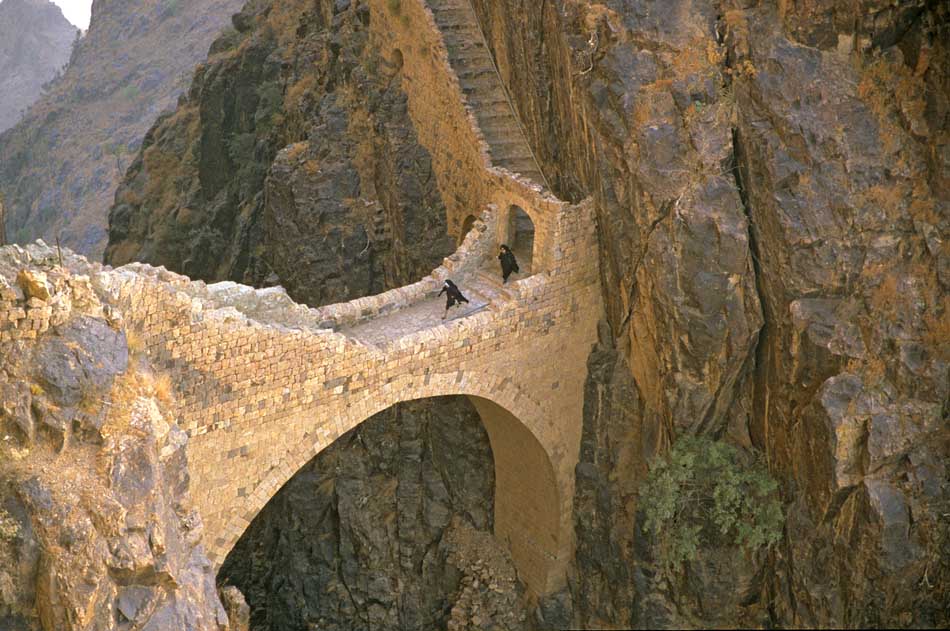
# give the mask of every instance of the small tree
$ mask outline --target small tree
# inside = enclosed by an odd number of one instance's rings
[[[640,500],[645,518],[645,529],[656,537],[658,548],[658,561],[665,570],[677,569],[683,562],[694,560],[701,547],[719,542],[734,544],[750,552],[772,545],[780,539],[784,522],[780,501],[777,495],[778,484],[758,460],[745,465],[738,449],[726,443],[692,436],[679,439],[667,455],[653,461],[649,474],[640,489]]]

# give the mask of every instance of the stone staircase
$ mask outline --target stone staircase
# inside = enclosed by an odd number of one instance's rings
[[[517,119],[508,101],[502,82],[495,69],[490,52],[484,40],[475,15],[469,0],[426,0],[442,33],[448,50],[450,63],[460,81],[462,89],[488,144],[493,165],[524,176],[538,184],[544,185],[545,181]]]

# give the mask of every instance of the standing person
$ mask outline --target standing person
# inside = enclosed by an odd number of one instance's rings
[[[443,321],[446,317],[449,309],[453,306],[462,302],[469,303],[469,301],[461,292],[454,282],[448,279],[446,279],[443,284],[442,289],[438,295],[440,296],[444,293],[446,293],[447,299],[445,312],[442,317]]]
[[[506,283],[509,277],[512,273],[516,273],[520,271],[517,261],[514,254],[508,246],[503,244],[501,247],[501,251],[498,257],[501,263],[503,278],[503,284]]]

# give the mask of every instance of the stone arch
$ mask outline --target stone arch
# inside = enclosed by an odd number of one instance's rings
[[[281,463],[270,470],[252,493],[238,500],[224,529],[208,542],[209,557],[218,568],[255,517],[292,476],[340,436],[374,415],[399,403],[438,396],[465,395],[474,403],[489,437],[495,466],[495,536],[508,547],[523,582],[536,594],[548,593],[562,584],[566,559],[560,559],[569,521],[562,513],[561,499],[563,492],[552,459],[552,446],[544,444],[543,437],[552,433],[542,429],[552,424],[540,407],[509,379],[490,379],[469,384],[457,382],[457,372],[450,375],[434,375],[417,389],[383,392],[370,407],[347,408],[340,432],[326,440],[308,442],[293,449]],[[316,427],[321,421],[314,419],[311,423]]]
[[[531,274],[535,257],[534,253],[535,247],[535,225],[530,215],[520,206],[513,204],[508,209],[505,226],[507,243],[517,257],[522,274],[527,275]]]

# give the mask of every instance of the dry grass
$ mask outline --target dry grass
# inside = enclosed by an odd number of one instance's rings
[[[152,391],[155,397],[164,404],[169,404],[172,402],[173,394],[173,388],[171,378],[168,373],[162,373],[152,379]]]
[[[309,72],[288,88],[284,101],[286,107],[292,109],[302,109],[305,104],[305,100],[308,95],[314,92],[317,87],[317,78],[314,73]]]
[[[904,133],[900,122],[902,117],[912,121],[921,119],[926,106],[924,99],[926,88],[924,81],[903,64],[890,63],[883,59],[877,59],[863,68],[858,88],[858,94],[876,116],[881,128],[880,133],[886,154],[895,154],[900,150]]]
[[[298,142],[289,146],[286,150],[286,155],[288,159],[292,161],[296,161],[309,147],[309,143],[305,142]]]
[[[139,331],[132,329],[128,329],[125,331],[127,344],[130,352],[133,355],[139,355],[145,352],[146,346],[144,338]]]
[[[107,402],[109,407],[101,433],[105,437],[120,435],[128,431],[128,424],[133,414],[136,405],[140,400],[152,398],[164,405],[170,405],[174,398],[174,387],[170,376],[166,373],[156,374],[150,371],[131,369],[115,380]]]

